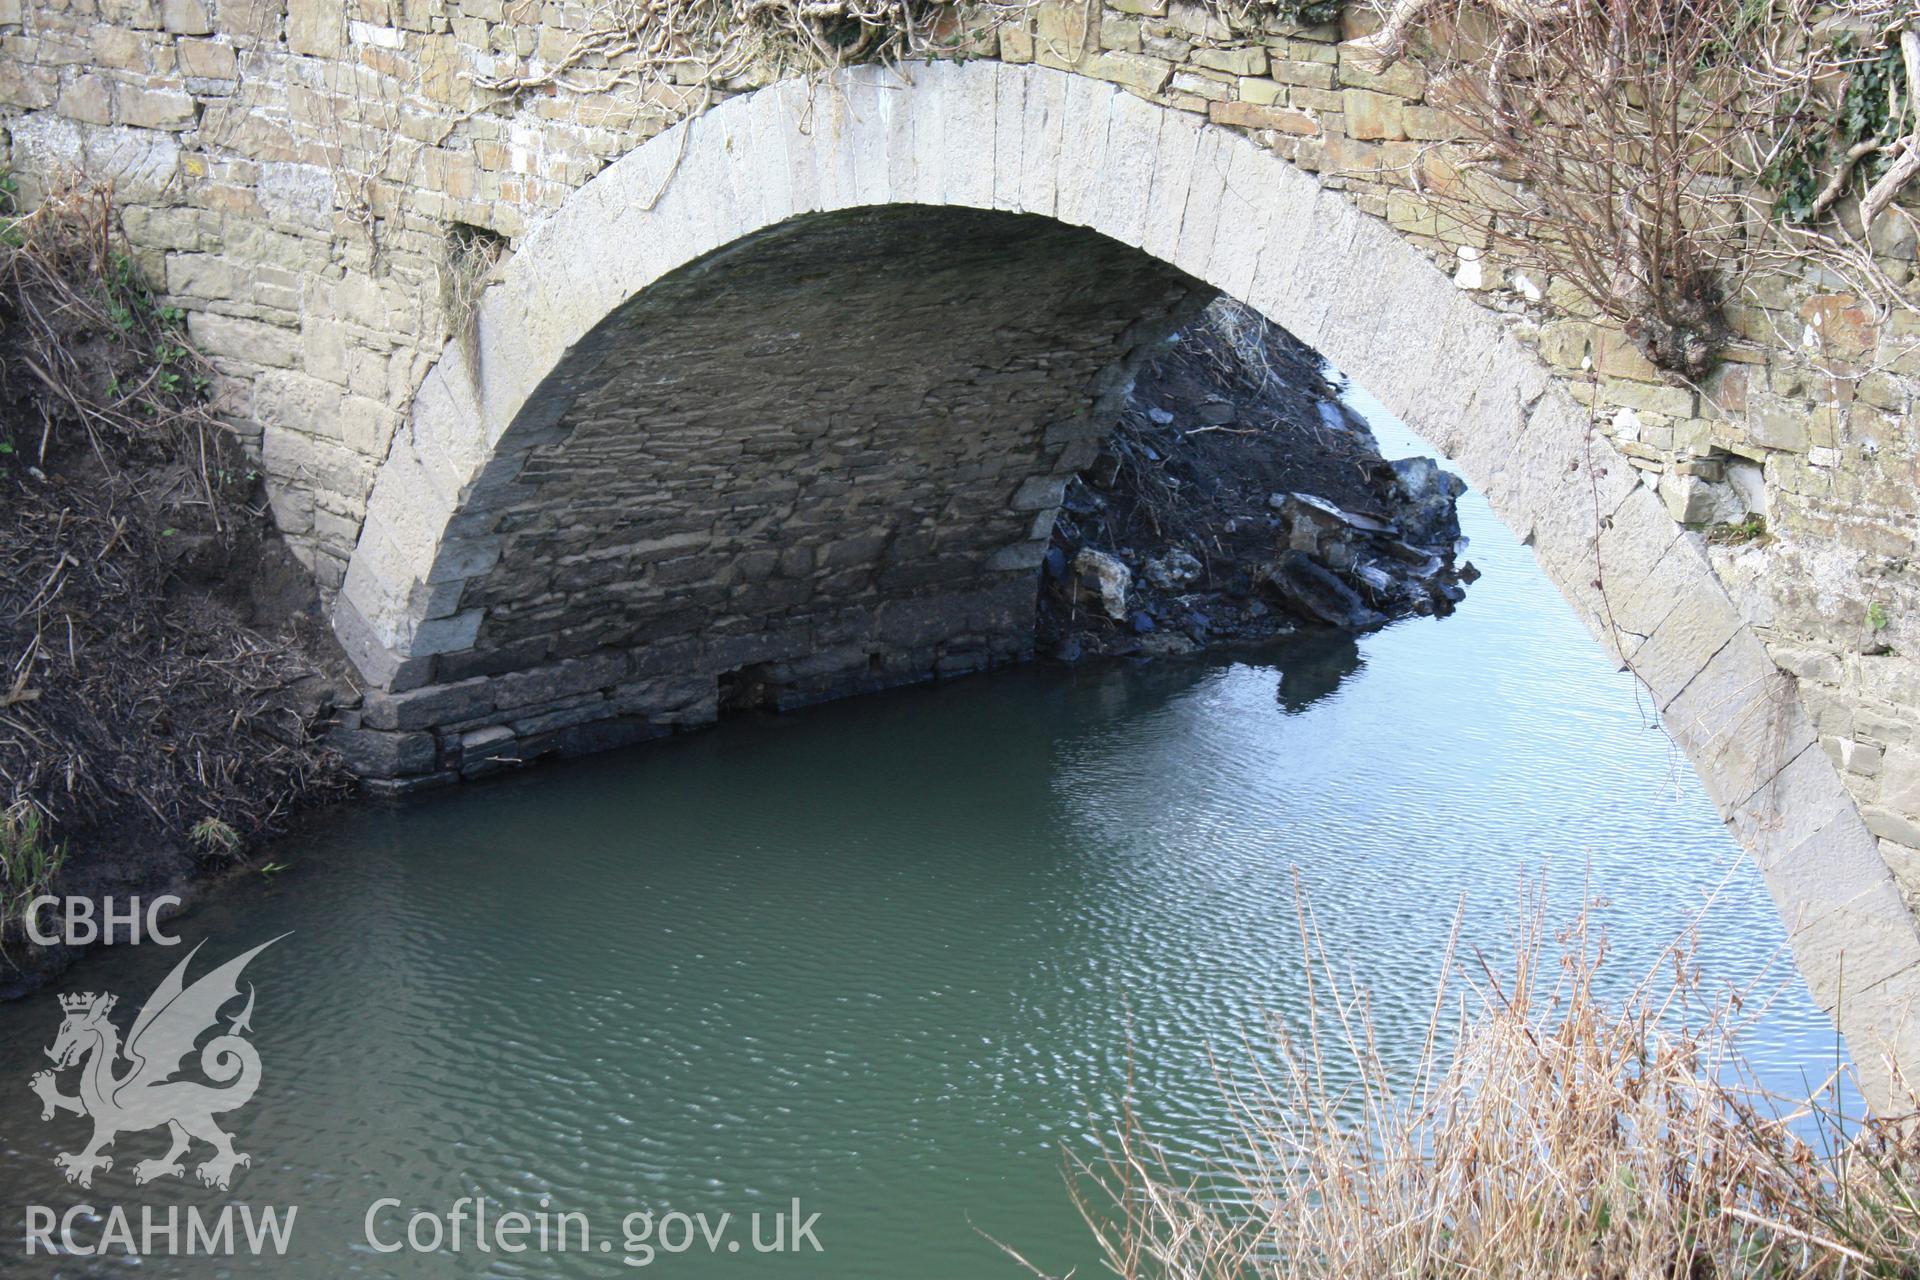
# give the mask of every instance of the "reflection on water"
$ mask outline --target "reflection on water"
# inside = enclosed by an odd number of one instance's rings
[[[1357,641],[1348,634],[1315,630],[1292,638],[1262,656],[1265,661],[1275,666],[1279,674],[1276,696],[1280,706],[1289,714],[1296,714],[1337,690],[1343,680],[1359,671],[1364,664]]]
[[[330,814],[272,853],[293,869],[219,897],[186,924],[209,964],[292,929],[250,969],[265,1084],[232,1125],[252,1160],[228,1196],[173,1181],[136,1189],[131,1166],[165,1145],[157,1132],[123,1137],[117,1165],[85,1196],[60,1182],[50,1158],[85,1137],[73,1116],[43,1124],[25,1084],[59,1018],[52,994],[0,1010],[0,1201],[16,1240],[22,1204],[300,1205],[290,1257],[269,1263],[147,1259],[141,1273],[170,1276],[599,1276],[616,1274],[625,1212],[818,1212],[823,1255],[658,1255],[667,1274],[957,1278],[1019,1274],[980,1233],[1006,1240],[1050,1270],[1098,1271],[1061,1183],[1062,1149],[1083,1152],[1112,1125],[1130,1073],[1150,1123],[1188,1151],[1218,1152],[1234,1141],[1209,1057],[1273,1013],[1297,1016],[1304,1000],[1292,903],[1296,867],[1312,894],[1330,949],[1353,962],[1401,1059],[1413,1053],[1458,901],[1469,940],[1498,952],[1521,878],[1544,861],[1559,905],[1603,892],[1624,981],[1712,894],[1701,959],[1715,981],[1751,982],[1776,956],[1782,933],[1757,877],[1740,859],[1685,766],[1519,548],[1470,496],[1464,513],[1482,578],[1460,613],[1361,638],[1304,640],[1258,657],[1022,671],[737,723],[663,747],[542,770],[393,807]],[[503,1211],[578,1210],[609,1238],[613,1253],[381,1255],[361,1240],[366,1206],[383,1197],[440,1211],[473,1194]],[[1751,1034],[1769,1078],[1787,1085],[1833,1058],[1832,1031],[1793,981]],[[146,948],[91,958],[67,984],[142,998],[178,956]],[[120,1264],[28,1265],[10,1255],[6,1274],[125,1274]]]

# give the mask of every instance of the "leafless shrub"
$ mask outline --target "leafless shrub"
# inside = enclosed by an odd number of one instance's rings
[[[1559,279],[1620,325],[1647,359],[1681,381],[1700,378],[1729,336],[1722,303],[1758,268],[1774,266],[1834,276],[1879,307],[1914,305],[1874,257],[1866,233],[1878,217],[1908,217],[1891,202],[1920,171],[1920,115],[1906,86],[1920,79],[1920,32],[1909,0],[1472,0],[1399,0],[1383,5],[1384,25],[1357,46],[1388,62],[1420,45],[1434,78],[1428,99],[1459,121],[1466,145],[1426,157],[1416,178],[1452,220],[1477,232],[1508,261]]]
[[[1741,134],[1727,123],[1746,90],[1735,69],[1761,35],[1745,18],[1749,0],[1579,0],[1570,4],[1514,4],[1462,5],[1429,19],[1434,35],[1432,98],[1462,124],[1465,145],[1428,158],[1421,175],[1430,198],[1456,223],[1478,230],[1504,259],[1564,281],[1597,311],[1619,321],[1631,341],[1654,365],[1680,379],[1697,379],[1710,370],[1730,332],[1723,314],[1723,268],[1738,257],[1742,232],[1725,199]],[[1384,53],[1403,48],[1405,15],[1398,11],[1373,41]]]

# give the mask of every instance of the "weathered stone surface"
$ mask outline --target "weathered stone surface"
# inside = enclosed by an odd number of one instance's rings
[[[174,33],[184,35],[207,35],[213,30],[207,3],[203,0],[163,0],[161,7],[162,19],[167,29]]]
[[[286,0],[286,35],[288,47],[296,54],[307,54],[322,57],[337,57],[344,51],[346,36],[346,7],[343,0]]]
[[[1291,135],[1312,136],[1320,131],[1319,123],[1314,116],[1300,110],[1248,101],[1223,101],[1213,103],[1209,111],[1210,119],[1219,124],[1256,129],[1268,129]]]
[[[173,282],[193,336],[216,360],[235,430],[257,442],[275,516],[328,589],[340,581],[335,624],[368,678],[393,693],[515,662],[589,657],[601,646],[754,648],[700,633],[720,621],[781,639],[758,660],[796,670],[865,636],[885,641],[875,684],[969,669],[1018,653],[1019,612],[989,580],[1029,586],[1051,482],[1087,462],[1121,367],[1050,419],[1023,417],[1087,369],[1094,347],[1054,350],[1044,326],[1009,324],[993,359],[957,344],[919,362],[919,381],[895,370],[865,389],[903,424],[892,435],[874,413],[798,424],[785,403],[718,420],[654,387],[644,433],[622,420],[619,348],[598,326],[662,277],[803,211],[918,201],[1057,216],[1106,237],[1111,270],[1081,271],[1119,319],[1140,264],[1113,246],[1130,246],[1240,296],[1359,376],[1394,411],[1453,453],[1497,511],[1531,541],[1581,617],[1655,686],[1693,690],[1685,669],[1728,627],[1715,571],[1738,578],[1739,630],[1726,643],[1814,655],[1784,698],[1756,667],[1730,731],[1758,719],[1797,743],[1812,730],[1773,709],[1800,702],[1845,769],[1844,787],[1825,748],[1818,802],[1867,805],[1891,848],[1920,823],[1906,777],[1890,757],[1878,772],[1871,750],[1910,745],[1920,701],[1920,586],[1904,568],[1914,553],[1919,321],[1873,307],[1811,275],[1755,275],[1732,311],[1730,369],[1697,390],[1667,384],[1565,281],[1534,280],[1422,194],[1461,195],[1442,140],[1453,130],[1412,60],[1387,68],[1338,43],[1335,29],[1237,32],[1226,15],[1183,0],[1047,6],[1033,29],[1009,30],[1000,47],[1066,70],[979,62],[846,72],[824,93],[777,85],[761,94],[627,87],[582,97],[569,86],[498,112],[469,112],[473,76],[553,58],[576,34],[566,6],[510,17],[497,0],[470,0],[456,14],[354,12],[342,0],[158,0],[119,22],[82,5],[26,7],[31,36],[0,41],[0,115],[11,169],[29,202],[66,169],[111,182],[142,265]],[[1716,553],[1704,571],[1667,541],[1675,519],[1715,521],[1712,472],[1751,479],[1747,510],[1765,510],[1770,540]],[[448,312],[451,223],[509,236],[514,251],[469,323]],[[1717,796],[1731,797],[1779,761],[1681,732]],[[562,751],[658,730],[633,720],[548,726],[513,752]],[[608,468],[618,501],[551,506],[569,479]],[[1891,210],[1870,241],[1904,279],[1912,241]],[[978,298],[927,293],[918,323],[986,314]],[[785,370],[794,358],[780,332],[732,357]],[[795,700],[856,686],[844,669],[807,675]],[[911,368],[890,329],[848,340]],[[626,513],[669,510],[666,530],[620,527]],[[430,775],[462,768],[459,738],[447,738]],[[1481,303],[1494,302],[1537,347],[1522,347]],[[658,131],[667,116],[707,109],[699,124]],[[1086,263],[1091,241],[1062,240],[1063,259]],[[1083,318],[1111,352],[1129,339]],[[1007,445],[1014,422],[1037,424],[1030,443]]]
[[[1125,363],[1210,291],[1132,251],[1034,219],[921,212],[801,221],[657,283],[577,342],[582,365],[616,373],[524,380],[540,437],[497,486],[463,479],[490,465],[458,361],[446,364],[414,407],[412,431],[384,473],[347,585],[358,617],[377,612],[391,644],[417,656],[431,643],[445,684],[370,700],[368,726],[476,730],[490,722],[512,727],[517,753],[545,749],[591,721],[639,716],[674,725],[710,722],[730,687],[779,706],[1012,660],[1031,646],[1033,572],[1065,485],[1057,457],[1106,429],[1104,414],[1126,385]],[[812,279],[844,259],[849,286],[823,294]],[[432,518],[488,531],[482,536],[435,535]],[[505,756],[472,753],[461,739],[461,771]],[[445,501],[460,503],[457,517],[417,518]],[[847,336],[825,345],[809,337],[829,330]],[[181,288],[206,277],[182,266]],[[517,418],[501,438],[527,435]]]
[[[360,777],[394,778],[431,772],[436,762],[437,750],[433,735],[423,732],[400,732],[363,730],[335,730],[327,736],[327,745],[340,753],[347,767]]]
[[[394,730],[424,729],[474,719],[492,710],[495,704],[494,685],[485,677],[449,684],[432,686],[401,693],[370,692],[365,698],[361,721],[367,729]]]
[[[615,685],[626,676],[628,668],[624,653],[614,653],[588,659],[577,659],[499,676],[492,683],[494,704],[503,710],[535,703],[548,702],[574,695]]]
[[[1127,617],[1128,600],[1131,583],[1131,571],[1116,557],[1109,553],[1091,548],[1084,548],[1074,558],[1072,569],[1083,597],[1113,621],[1121,621]]]

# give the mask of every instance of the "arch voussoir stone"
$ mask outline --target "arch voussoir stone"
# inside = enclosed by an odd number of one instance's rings
[[[593,749],[713,718],[720,699],[765,682],[797,700],[1017,658],[1063,477],[1089,462],[1134,360],[1212,290],[1234,294],[1365,380],[1381,400],[1450,455],[1524,539],[1606,648],[1634,668],[1779,900],[1802,972],[1852,1039],[1870,1090],[1889,1095],[1891,1064],[1920,1062],[1910,1003],[1920,988],[1920,935],[1793,687],[1721,587],[1703,551],[1535,355],[1391,229],[1250,140],[1088,78],[1031,66],[979,63],[851,71],[733,98],[672,128],[604,170],[529,236],[425,381],[379,475],[335,611],[335,627],[372,686],[365,729],[407,739],[388,755],[439,781],[543,750]],[[884,413],[852,390],[810,414],[805,346],[854,384],[859,371],[833,362],[836,342],[886,348],[907,331],[974,367],[964,377],[905,359],[866,372],[903,410]],[[943,273],[929,236],[976,262],[995,243],[1011,265],[987,293]],[[757,286],[770,292],[747,337],[701,326]],[[837,289],[856,297],[845,334],[815,331]],[[820,265],[832,280],[782,292],[779,277]],[[735,396],[738,419],[718,422],[700,397]],[[744,362],[722,390],[704,355]],[[888,260],[858,258],[862,237],[890,245]],[[968,318],[987,314],[1005,335],[970,332]]]

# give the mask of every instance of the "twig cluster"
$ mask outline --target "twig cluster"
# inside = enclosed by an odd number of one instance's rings
[[[534,63],[507,74],[473,76],[477,88],[511,96],[556,85],[572,92],[602,93],[620,84],[697,86],[707,92],[752,76],[770,81],[864,63],[895,63],[955,46],[958,7],[949,0],[608,0],[596,10],[593,21],[562,56],[546,64]],[[1024,11],[1025,4],[1015,0],[1008,8]]]
[[[1433,79],[1428,98],[1460,122],[1464,144],[1425,158],[1414,176],[1455,223],[1475,230],[1508,261],[1570,285],[1595,311],[1615,319],[1652,364],[1683,382],[1709,372],[1731,334],[1723,306],[1757,268],[1784,264],[1824,268],[1882,306],[1913,305],[1875,259],[1865,233],[1878,217],[1907,217],[1892,200],[1920,170],[1920,120],[1905,89],[1920,58],[1911,0],[1856,0],[1836,7],[1811,0],[1447,0],[1396,0],[1380,30],[1357,44],[1384,61],[1406,54],[1419,27]],[[1842,123],[1868,86],[1879,96],[1871,125]],[[1818,196],[1792,203],[1782,188],[1818,175]]]

